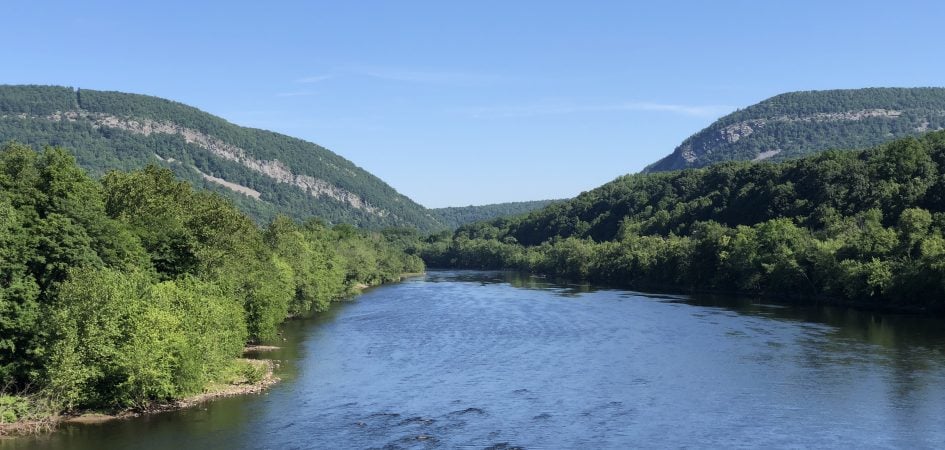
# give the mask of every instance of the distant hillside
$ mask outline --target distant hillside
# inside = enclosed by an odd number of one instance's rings
[[[628,174],[568,200],[562,201],[520,217],[476,223],[460,227],[458,235],[511,237],[522,245],[531,246],[571,237],[591,239],[597,242],[620,240],[622,234],[659,235],[688,235],[695,222],[714,221],[728,226],[753,225],[769,220],[788,217],[817,229],[832,215],[852,216],[874,208],[881,209],[891,224],[906,207],[922,207],[940,215],[945,222],[945,131],[928,133],[920,138],[905,138],[863,151],[830,151],[778,163],[754,164],[747,162],[730,162],[699,169],[647,174]]]
[[[746,161],[767,159],[782,160],[830,149],[866,148],[901,137],[914,136],[929,131],[945,128],[945,88],[869,88],[863,89],[795,92],[778,95],[728,115],[687,139],[668,156],[646,168],[643,172],[654,172],[706,166],[717,162],[736,160]]]
[[[427,209],[401,194],[378,178],[331,151],[312,143],[273,132],[238,126],[187,105],[150,96],[49,86],[0,86],[0,141],[14,140],[35,146],[64,146],[75,155],[80,165],[97,176],[111,169],[129,170],[152,164],[167,166],[179,177],[199,186],[222,193],[258,220],[265,221],[279,212],[300,219],[316,216],[332,223],[349,223],[365,227],[408,226],[426,230],[445,228]]]
[[[430,210],[440,222],[454,229],[466,224],[503,217],[525,214],[545,207],[552,203],[561,200],[539,200],[537,201],[514,202],[474,206],[436,208]]]

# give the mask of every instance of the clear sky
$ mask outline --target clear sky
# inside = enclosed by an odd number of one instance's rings
[[[433,207],[569,197],[641,168],[672,151],[682,140],[724,114],[784,91],[877,86],[945,86],[942,28],[945,2],[789,1],[632,2],[628,1],[338,1],[334,2],[230,1],[95,2],[5,1],[3,16],[5,43],[0,49],[0,83],[54,84],[149,94],[184,102],[242,125],[269,129],[316,142],[355,162],[422,204]]]

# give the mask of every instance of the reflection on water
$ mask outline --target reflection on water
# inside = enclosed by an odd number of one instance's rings
[[[194,409],[96,425],[70,425],[49,436],[0,441],[2,448],[515,448],[732,447],[945,447],[945,321],[914,316],[881,314],[819,305],[790,306],[734,297],[654,295],[571,284],[511,272],[432,272],[404,283],[376,288],[315,318],[288,322],[271,358],[280,359],[283,382],[264,395],[218,400]]]

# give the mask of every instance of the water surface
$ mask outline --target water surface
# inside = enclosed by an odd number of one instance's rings
[[[532,448],[727,447],[945,447],[945,320],[817,306],[787,306],[723,297],[699,298],[660,296],[617,290],[594,290],[587,286],[554,284],[538,278],[499,272],[432,272],[425,276],[371,290],[317,318],[287,323],[281,350],[269,355],[280,360],[283,381],[266,394],[218,400],[192,409],[93,425],[69,425],[48,436],[0,441],[0,448],[59,448],[82,449],[136,448]]]

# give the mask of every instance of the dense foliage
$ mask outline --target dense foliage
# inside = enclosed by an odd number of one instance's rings
[[[196,186],[212,190],[229,199],[262,224],[280,214],[302,220],[315,216],[331,223],[348,223],[365,227],[410,226],[426,230],[445,228],[432,214],[373,175],[327,149],[302,140],[263,130],[241,127],[187,105],[150,96],[52,86],[20,86],[0,85],[0,142],[14,140],[39,148],[47,145],[69,148],[80,165],[97,177],[112,169],[133,170],[156,164],[168,167],[180,178]],[[102,126],[87,118],[62,116],[63,111],[168,123],[205,134],[242,149],[255,160],[277,161],[297,175],[310,176],[355,195],[372,207],[379,208],[383,213],[372,212],[326,195],[313,196],[309,192],[278,178],[254,171],[237,161],[222,158],[178,134],[157,133],[143,134],[112,126]],[[258,200],[236,192],[205,179],[201,172],[253,189],[262,194]]]
[[[653,172],[705,166],[724,161],[751,160],[766,152],[776,152],[772,160],[783,160],[831,149],[864,149],[905,136],[917,136],[925,131],[945,128],[945,88],[867,88],[863,89],[794,92],[776,96],[723,117],[686,140],[670,155],[648,167],[646,171]]]
[[[664,173],[628,175],[579,196],[525,216],[463,226],[452,235],[443,233],[429,237],[423,256],[430,265],[473,268],[516,268],[593,281],[641,287],[660,287],[751,292],[812,297],[820,296],[906,308],[945,308],[945,132],[933,132],[919,139],[907,138],[865,151],[834,151],[780,163],[726,163],[706,168]]]
[[[302,224],[280,215],[262,229],[225,199],[213,193],[193,190],[189,184],[177,180],[168,169],[151,166],[132,172],[108,171],[100,181],[90,178],[67,151],[52,147],[40,152],[19,144],[7,144],[0,151],[0,379],[9,387],[39,391],[62,402],[62,407],[124,407],[194,394],[232,368],[246,341],[273,338],[277,325],[287,317],[325,309],[331,301],[347,295],[360,286],[398,279],[401,273],[423,271],[419,257],[405,253],[406,244],[398,232],[364,232],[347,225],[329,227],[314,219]]]
[[[502,217],[517,216],[541,209],[559,200],[539,200],[535,201],[513,202],[473,206],[435,208],[430,210],[438,219],[442,223],[451,229],[455,229],[463,225]]]

